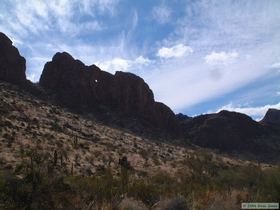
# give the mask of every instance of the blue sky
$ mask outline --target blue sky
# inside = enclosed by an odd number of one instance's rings
[[[242,112],[251,116],[255,119],[260,119],[269,107],[280,108],[280,0],[235,0],[211,1],[199,0],[195,1],[179,0],[166,1],[162,0],[143,0],[139,1],[123,0],[33,0],[26,1],[17,0],[2,0],[0,6],[0,30],[8,35],[19,49],[21,53],[27,60],[27,77],[33,81],[38,81],[45,62],[49,61],[57,51],[66,51],[87,64],[96,64],[102,69],[113,73],[117,70],[132,72],[144,78],[154,92],[156,100],[164,102],[173,109],[175,113],[181,112],[191,116],[225,109]]]

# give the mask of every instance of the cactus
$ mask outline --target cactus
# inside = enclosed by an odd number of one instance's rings
[[[77,148],[78,146],[78,139],[76,135],[74,138],[74,148]]]
[[[54,154],[53,165],[56,166],[57,164],[57,151],[55,149]]]
[[[73,177],[74,173],[74,164],[72,162],[71,167],[71,174]]]

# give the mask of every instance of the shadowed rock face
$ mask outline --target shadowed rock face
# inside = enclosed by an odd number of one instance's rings
[[[115,75],[103,71],[94,65],[90,66],[86,66],[80,60],[75,60],[72,56],[65,52],[55,54],[51,62],[46,63],[39,84],[45,88],[54,92],[62,103],[74,108],[80,108],[84,107],[93,110],[98,107],[103,106],[109,107],[112,110],[125,116],[138,118],[142,120],[146,120],[154,125],[154,126],[167,129],[176,126],[175,114],[166,105],[154,101],[153,93],[143,79],[131,73],[121,72],[116,72]]]
[[[26,63],[25,59],[20,55],[17,49],[12,45],[12,41],[4,34],[0,32],[0,80],[6,81],[12,83],[21,85],[26,83],[25,69],[26,69],[25,63]]]
[[[275,126],[279,126],[280,124],[280,110],[274,109],[269,109],[264,117],[261,121],[262,124]]]
[[[187,135],[192,141],[194,143],[201,146],[206,147],[218,149],[222,151],[245,151],[256,152],[259,148],[255,148],[254,140],[268,134],[267,130],[261,125],[246,115],[241,113],[225,111],[222,111],[216,114],[212,114],[202,115],[194,118],[186,123],[185,124],[185,130],[187,131]]]
[[[192,120],[192,117],[190,117],[181,113],[177,114],[176,113],[176,118],[180,125],[183,126],[185,125],[183,124],[190,122],[188,121]]]

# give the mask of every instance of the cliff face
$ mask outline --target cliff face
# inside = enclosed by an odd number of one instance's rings
[[[79,108],[84,107],[90,110],[93,110],[100,106],[104,106],[115,112],[124,116],[135,117],[147,121],[156,127],[167,129],[167,130],[176,127],[175,114],[165,105],[154,100],[153,93],[143,79],[131,73],[121,72],[117,72],[113,75],[100,69],[94,65],[90,66],[86,66],[80,60],[75,60],[72,56],[65,52],[55,54],[51,62],[46,63],[39,84],[43,87],[53,92],[62,103],[74,108]]]
[[[25,69],[26,69],[25,63],[26,63],[25,59],[20,55],[17,49],[13,45],[12,41],[4,34],[0,32],[0,80],[6,81],[11,83],[18,84],[22,85],[26,83]]]

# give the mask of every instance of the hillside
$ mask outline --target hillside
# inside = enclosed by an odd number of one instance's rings
[[[197,153],[207,153],[212,154],[218,159],[220,164],[244,165],[246,162],[223,156],[197,148],[181,147],[161,142],[157,139],[146,139],[142,137],[118,128],[113,128],[105,125],[91,116],[86,117],[82,115],[75,114],[64,108],[50,104],[49,102],[40,100],[15,86],[1,82],[1,99],[0,103],[1,111],[1,168],[13,168],[22,161],[22,155],[28,151],[34,150],[52,160],[55,152],[61,158],[66,171],[70,172],[73,166],[73,173],[81,175],[92,175],[100,168],[109,166],[117,172],[119,159],[125,156],[129,161],[137,173],[153,175],[160,170],[173,175],[182,167],[187,158]]]

